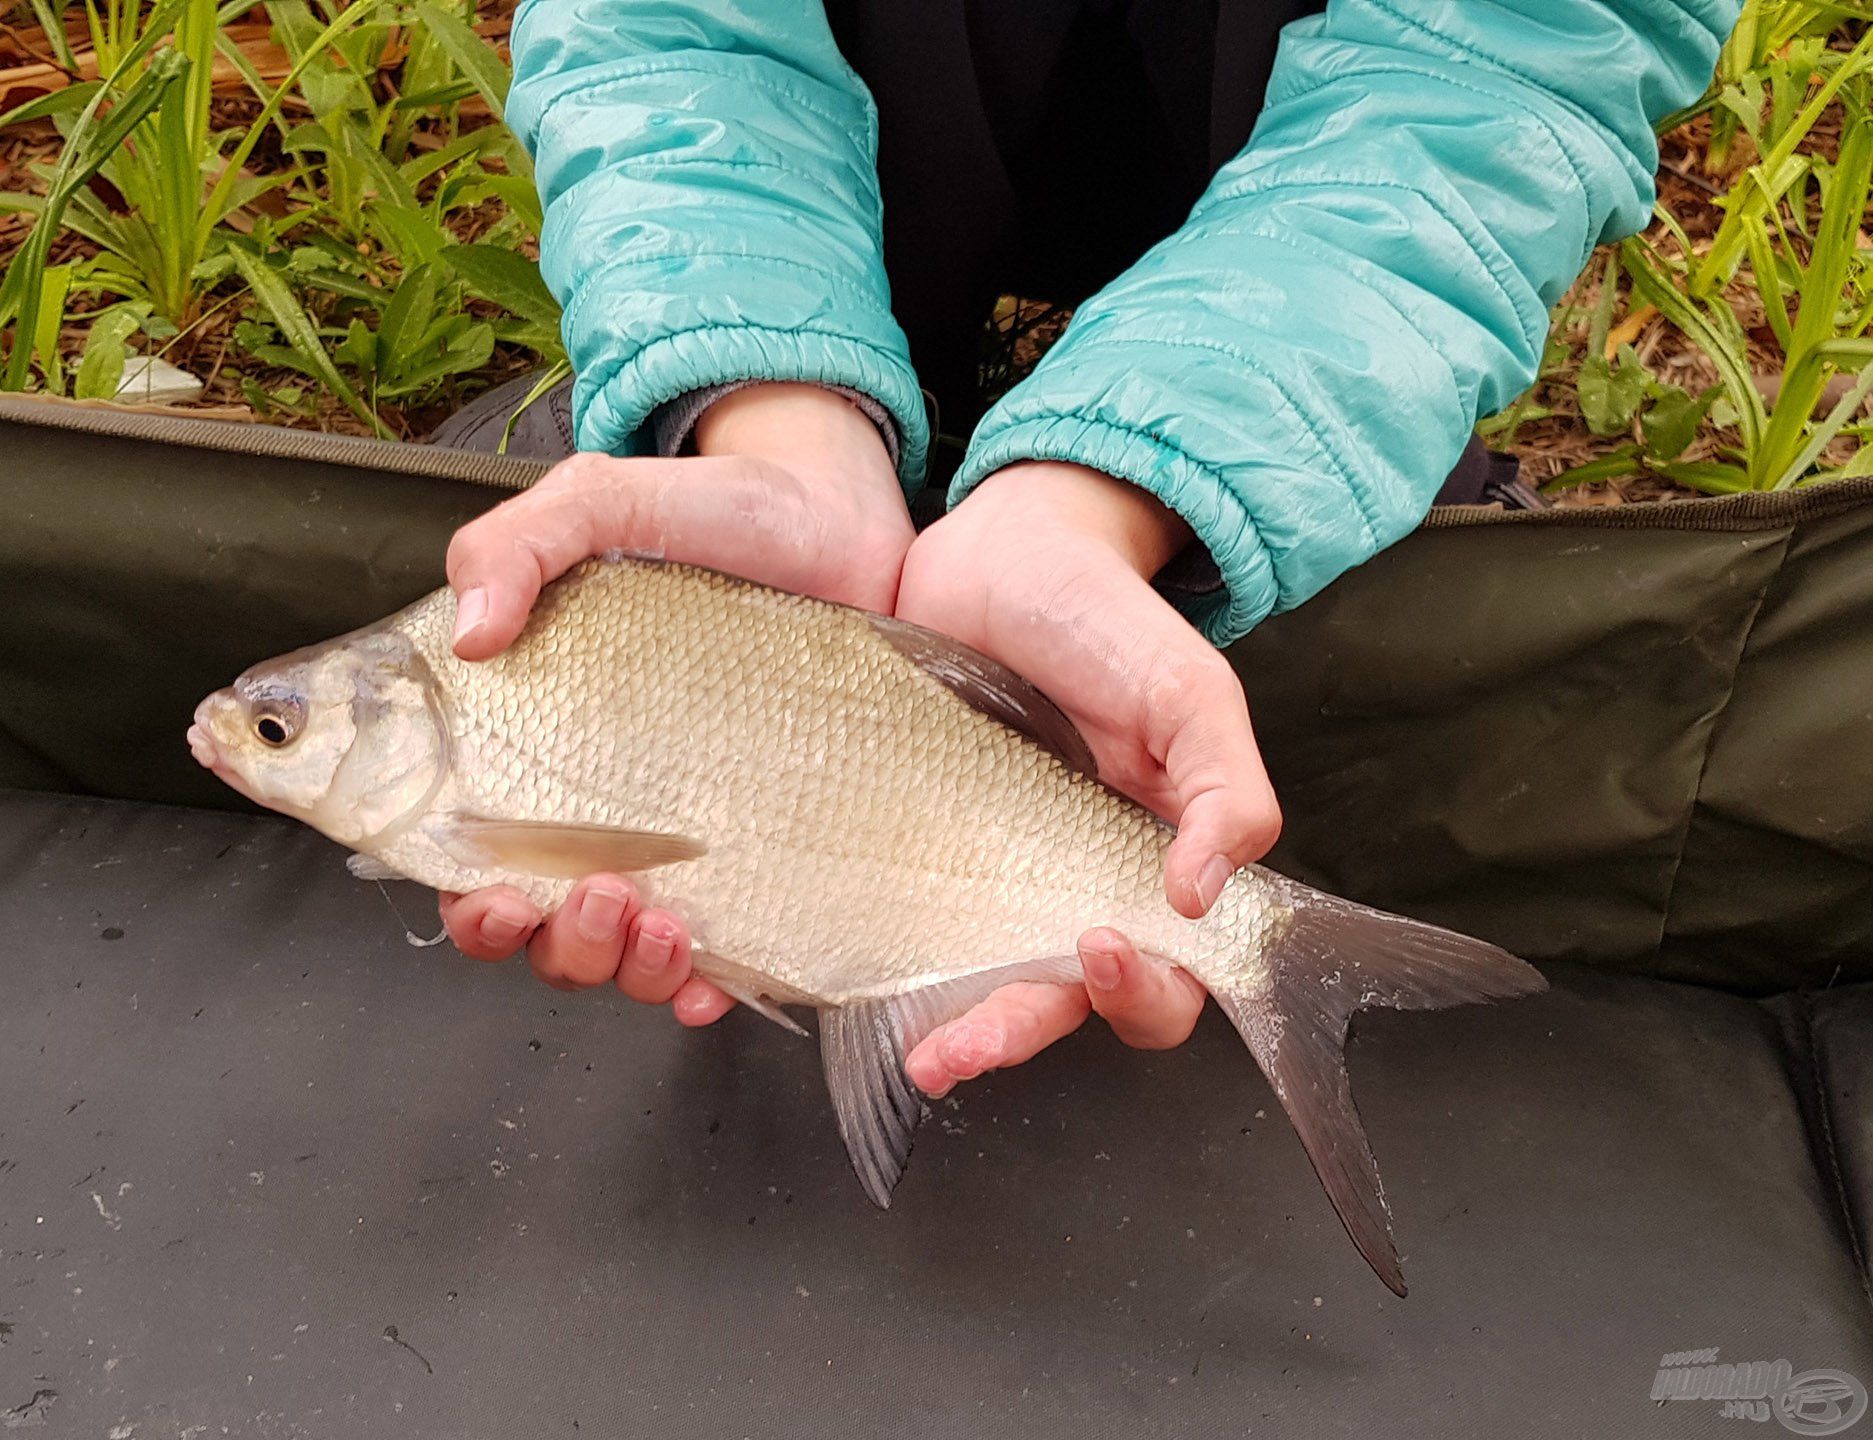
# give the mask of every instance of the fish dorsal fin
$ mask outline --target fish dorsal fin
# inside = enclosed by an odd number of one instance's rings
[[[505,820],[457,813],[432,828],[441,844],[463,862],[477,869],[500,869],[549,878],[576,879],[597,871],[638,872],[697,858],[707,852],[702,842],[680,834],[591,824]]]
[[[1024,981],[1075,983],[1082,978],[1076,957],[1046,957],[978,973],[894,996],[862,1000],[820,1012],[821,1056],[842,1139],[866,1195],[879,1207],[888,1208],[892,1191],[903,1173],[922,1112],[922,1100],[904,1072],[905,1057],[934,1029],[960,1016],[1003,985]]]
[[[921,626],[894,618],[867,614],[875,630],[912,663],[971,706],[1035,741],[1070,769],[1093,778],[1098,766],[1085,740],[1064,713],[1036,687],[1014,671],[960,641]]]

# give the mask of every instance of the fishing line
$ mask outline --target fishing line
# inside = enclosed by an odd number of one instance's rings
[[[448,937],[446,927],[432,937],[426,939],[419,936],[403,916],[381,880],[373,881],[403,929],[406,943],[415,948],[430,948],[440,943]]]

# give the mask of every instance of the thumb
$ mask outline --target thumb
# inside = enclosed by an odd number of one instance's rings
[[[1245,697],[1232,669],[1219,655],[1178,698],[1176,713],[1168,717],[1173,730],[1165,755],[1166,774],[1178,802],[1178,833],[1166,857],[1165,890],[1171,905],[1189,918],[1198,918],[1211,908],[1230,877],[1243,866],[1260,859],[1273,845],[1281,830],[1281,812],[1256,744]]]
[[[660,553],[663,527],[660,514],[673,462],[654,459],[624,459],[582,452],[562,462],[528,490],[463,526],[452,539],[447,556],[447,578],[458,599],[453,648],[465,660],[484,660],[500,652],[517,637],[542,587],[578,562],[613,548]]]

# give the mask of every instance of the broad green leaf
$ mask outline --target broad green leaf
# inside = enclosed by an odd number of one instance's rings
[[[537,190],[530,175],[499,175],[489,174],[466,186],[456,202],[465,205],[478,203],[483,199],[491,197],[499,200],[524,223],[528,234],[538,236],[543,223],[543,213]],[[512,169],[515,162],[510,155],[508,163]]]
[[[432,267],[419,264],[402,279],[385,309],[378,328],[379,368],[389,377],[400,377],[420,358],[423,340],[436,318],[437,288]]]
[[[1658,462],[1675,461],[1695,438],[1699,427],[1722,392],[1720,386],[1712,386],[1696,397],[1675,386],[1660,386],[1641,420],[1647,457]]]
[[[499,147],[503,138],[499,127],[485,126],[468,132],[435,150],[414,156],[399,166],[399,173],[407,185],[414,187],[430,176],[468,157],[477,156]]]
[[[1599,436],[1611,436],[1628,430],[1644,400],[1650,376],[1630,346],[1621,346],[1616,364],[1610,364],[1598,353],[1589,354],[1579,367],[1577,387],[1580,410],[1592,433]]]
[[[457,103],[478,92],[473,83],[465,79],[459,79],[425,90],[408,92],[400,96],[392,103],[397,110],[419,110],[440,107]]]
[[[406,394],[416,393],[451,375],[477,370],[486,364],[492,355],[493,335],[490,327],[484,324],[474,324],[467,327],[434,354],[412,363],[398,378],[399,393]]]
[[[476,296],[541,327],[558,331],[562,310],[542,279],[538,264],[513,251],[492,245],[454,245],[442,251],[440,255]]]
[[[1824,420],[1815,425],[1806,445],[1774,480],[1770,488],[1781,490],[1800,484],[1825,449],[1859,411],[1873,389],[1873,364],[1869,364],[1859,375],[1854,385],[1839,400]]]
[[[377,337],[359,317],[350,321],[346,339],[333,352],[333,358],[337,363],[350,365],[368,378],[375,376],[379,368]]]
[[[380,198],[372,201],[365,208],[364,219],[368,229],[406,270],[432,263],[451,242],[451,237],[426,210],[415,204]]]
[[[128,353],[127,340],[139,327],[139,315],[133,307],[125,306],[107,311],[94,320],[87,335],[77,370],[74,393],[78,399],[112,399],[121,385]]]

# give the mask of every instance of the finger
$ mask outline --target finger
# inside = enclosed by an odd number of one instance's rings
[[[1227,662],[1210,651],[1156,722],[1172,729],[1163,749],[1167,777],[1178,798],[1178,833],[1166,857],[1165,889],[1172,906],[1193,920],[1208,912],[1235,871],[1265,855],[1280,834],[1281,812],[1259,752],[1241,686]]]
[[[678,1021],[686,1026],[699,1027],[715,1023],[734,1007],[734,999],[702,977],[692,975],[678,990],[672,1000],[673,1011]]]
[[[627,996],[642,1003],[659,1004],[668,1003],[691,976],[691,941],[685,924],[670,911],[646,908],[636,915],[627,933],[622,958],[616,972],[616,985]]]
[[[1021,983],[1002,987],[964,1015],[935,1030],[913,1049],[904,1066],[913,1084],[935,1099],[948,1092],[955,1084],[1005,1066],[1021,1063],[1079,1027],[1090,1011],[1084,986],[1035,983]]]
[[[561,987],[584,988],[612,981],[622,960],[626,934],[638,907],[637,891],[630,881],[619,875],[600,873],[581,880],[558,911],[539,929],[528,948],[529,963],[541,980]]]
[[[1126,1044],[1143,1049],[1169,1049],[1187,1040],[1199,1017],[1207,994],[1191,976],[1179,968],[1140,954],[1127,938],[1115,930],[1101,926],[1081,937],[1077,947],[1091,1004]]]
[[[535,485],[456,531],[448,550],[447,576],[457,596],[454,648],[465,659],[485,659],[505,648],[518,634],[542,587],[578,562],[613,548],[660,552],[662,536],[657,504],[675,462],[654,459],[622,460],[595,454],[577,454],[561,462]]]
[[[445,892],[439,896],[439,911],[447,933],[457,949],[470,958],[491,962],[509,959],[531,935],[543,918],[539,910],[518,889],[499,885],[464,894]]]

